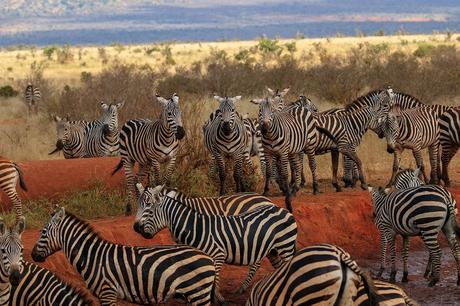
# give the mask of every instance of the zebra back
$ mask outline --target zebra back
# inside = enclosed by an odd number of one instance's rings
[[[460,131],[460,108],[452,108],[444,112],[440,117],[439,123],[440,129],[440,142],[441,146],[446,147],[458,147],[460,144],[460,133],[457,132]]]
[[[39,88],[30,83],[27,84],[25,91],[25,99],[27,104],[30,105],[34,105],[38,103],[41,99],[41,94]]]
[[[374,285],[376,289],[379,296],[378,300],[380,305],[391,306],[399,306],[403,305],[412,306],[418,306],[418,303],[409,297],[403,289],[394,284],[393,284],[379,280],[374,280]],[[370,305],[368,297],[363,283],[359,285],[357,296],[354,302],[356,306],[368,306]]]
[[[409,168],[407,169],[400,169],[398,173],[397,173],[395,177],[394,184],[395,188],[399,190],[404,189],[420,186],[425,184],[419,177],[420,171],[419,167],[414,170]]]

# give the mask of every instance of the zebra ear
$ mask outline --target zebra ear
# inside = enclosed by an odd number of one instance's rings
[[[101,103],[100,102],[102,108],[105,109],[109,106],[104,102],[102,100]]]
[[[271,96],[275,95],[275,91],[268,87],[266,87],[267,92],[271,95],[273,95]]]
[[[175,92],[172,96],[172,98],[171,98],[174,103],[177,104],[179,103],[179,97]]]
[[[125,104],[125,101],[123,101],[117,104],[116,105],[117,109],[121,109]]]
[[[253,99],[249,101],[254,104],[259,105],[262,103],[263,99]]]
[[[59,122],[62,121],[62,118],[56,115],[54,115],[53,118],[55,122]]]
[[[25,221],[25,217],[23,216],[21,216],[15,227],[15,231],[21,238],[21,236],[24,231],[26,226]]]
[[[143,194],[143,193],[145,189],[141,183],[137,183],[136,185],[137,191],[138,189],[139,194]]]
[[[5,234],[6,230],[6,226],[4,222],[3,218],[0,218],[0,235],[3,236]]]
[[[420,174],[420,168],[418,167],[413,171],[414,177],[418,177]]]
[[[232,98],[232,102],[235,103],[241,100],[242,96],[236,96]]]
[[[51,220],[52,223],[56,225],[57,224],[63,219],[65,215],[65,211],[64,207],[61,207],[57,209]]]
[[[157,95],[156,97],[158,102],[163,106],[166,106],[168,104],[168,100],[166,100],[166,99],[162,97]]]
[[[289,92],[290,88],[291,87],[288,87],[284,89],[280,92],[279,96],[280,95],[282,97],[283,97]]]
[[[384,191],[384,192],[387,196],[390,192],[391,188],[385,188]]]
[[[372,186],[368,186],[368,190],[371,194],[373,192],[374,188]]]
[[[214,95],[213,98],[220,103],[221,102],[225,99],[217,95]]]

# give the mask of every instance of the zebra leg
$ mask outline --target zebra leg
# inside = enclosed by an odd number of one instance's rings
[[[300,173],[302,172],[301,160],[301,156],[298,154],[293,154],[289,156],[289,157],[291,168],[291,176],[294,181],[292,182],[291,180],[291,193],[295,196],[298,190],[301,183],[301,177]]]
[[[7,184],[7,186],[3,189],[4,191],[7,195],[13,205],[15,212],[16,217],[16,221],[17,223],[22,215],[22,204],[21,200],[18,195],[16,189],[16,187],[18,179],[18,174],[17,171],[15,175]]]
[[[398,154],[403,152],[398,152],[398,150],[395,150],[393,154],[393,161],[392,174],[390,180],[386,186],[388,188],[390,188],[394,183],[395,178],[396,174],[399,169],[399,158]]]
[[[304,170],[304,153],[302,152],[299,153],[300,170],[301,178],[300,187],[306,187],[306,180]]]
[[[144,182],[143,182],[146,176],[148,176],[148,173],[150,169],[150,166],[148,165],[139,165],[139,170],[136,176],[136,183],[140,183],[144,184]],[[149,177],[149,182],[147,183],[151,184],[151,181]],[[137,192],[137,187],[136,189],[136,194]],[[150,185],[153,186],[157,186],[155,185]]]
[[[316,195],[320,193],[319,188],[318,180],[317,175],[317,166],[316,162],[315,153],[313,149],[312,151],[308,151],[306,152],[309,163],[310,170],[312,175],[312,180],[313,194]]]
[[[397,273],[395,260],[396,258],[395,239],[395,234],[392,234],[392,235],[389,240],[390,250],[391,269],[390,276],[390,282],[394,283],[396,280],[396,275]]]
[[[240,192],[244,191],[244,189],[242,181],[242,161],[243,163],[242,157],[244,157],[240,154],[239,156],[234,159],[234,170],[233,175],[235,183],[235,189],[237,193]]]
[[[458,243],[456,237],[454,226],[456,225],[456,221],[451,219],[455,218],[454,216],[450,216],[449,220],[447,221],[442,230],[445,236],[448,241],[453,255],[456,261],[457,267],[457,285],[460,286],[460,248]]]
[[[439,144],[437,143],[432,145],[428,148],[430,163],[430,171],[431,169],[430,176],[430,184],[437,184],[439,183],[438,170],[438,164],[439,148]]]
[[[268,154],[264,156],[266,157],[265,161],[265,184],[263,194],[265,196],[267,196],[269,191],[269,186],[272,173],[273,161],[273,156]]]
[[[127,216],[132,214],[132,206],[131,204],[133,199],[133,195],[137,193],[135,186],[135,179],[133,173],[134,161],[126,159],[123,159],[123,164],[127,185],[128,201],[126,205],[125,215],[127,215]]]
[[[225,168],[225,162],[223,157],[218,153],[214,152],[214,156],[217,163],[219,176],[220,184],[220,189],[219,193],[220,195],[224,195],[225,193],[225,181],[226,177]]]
[[[154,181],[152,181],[152,177],[150,177],[149,182],[151,186],[154,186],[162,184],[164,182],[161,180],[160,171],[160,163],[156,160],[152,160],[151,163],[151,172],[153,172],[153,177]]]
[[[237,290],[236,294],[240,295],[241,294],[246,291],[252,281],[253,278],[259,268],[261,264],[261,262],[260,261],[250,265],[248,274],[246,278],[241,287]]]
[[[416,161],[417,166],[420,170],[420,172],[423,176],[423,179],[425,183],[428,182],[428,178],[426,174],[425,168],[421,151],[417,149],[413,149],[413,154],[414,158]],[[430,155],[431,156],[431,152]],[[429,158],[431,159],[431,157]]]
[[[431,275],[432,271],[432,258],[430,253],[429,256],[426,268],[424,274],[424,278],[428,279]]]
[[[442,147],[442,152],[441,156],[442,164],[442,179],[444,183],[445,187],[450,187],[450,181],[448,171],[448,167],[451,160],[455,155],[457,152],[459,147],[455,145],[450,143],[451,144],[443,144]]]
[[[332,150],[331,153],[332,173],[332,184],[335,188],[337,193],[342,191],[340,186],[338,183],[337,178],[339,159],[339,152],[336,150]]]
[[[214,294],[215,302],[216,302],[223,305],[226,304],[224,298],[220,292],[220,288],[219,284],[220,278],[220,273],[225,260],[225,256],[222,254],[218,254],[213,257],[215,268]]]
[[[287,154],[285,154],[278,157],[278,172],[280,176],[280,180],[284,189],[286,207],[292,214],[292,196],[290,192],[290,189],[288,185],[288,174],[287,172],[289,160]]]
[[[408,282],[408,255],[410,243],[409,237],[405,236],[403,236],[403,247],[402,251],[403,263],[403,274],[402,281],[403,283]]]
[[[352,171],[349,166],[351,162],[347,156],[343,154],[342,154],[343,174],[343,179],[342,179],[345,185],[345,188],[354,186],[353,185],[353,175]]]
[[[166,186],[169,186],[170,184],[170,180],[175,167],[175,166],[177,155],[173,155],[170,160],[166,168],[165,174],[162,183],[166,184]]]
[[[430,259],[431,265],[431,274],[430,281],[428,285],[430,287],[434,286],[439,280],[440,276],[440,270],[441,250],[438,243],[437,238],[437,232],[421,232],[422,239],[429,251],[430,256],[431,260]]]
[[[367,184],[362,167],[362,163],[355,151],[347,151],[342,153],[344,154],[348,157],[355,163],[358,168],[359,174],[359,179],[361,183],[361,187],[363,190],[367,189]]]
[[[380,267],[377,277],[381,278],[385,269],[386,259],[387,241],[386,235],[382,234],[380,236],[380,248],[381,254],[380,263]]]

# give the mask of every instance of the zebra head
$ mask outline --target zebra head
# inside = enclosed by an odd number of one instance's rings
[[[285,95],[289,92],[290,88],[289,86],[281,91],[279,89],[273,90],[267,87],[267,92],[272,96],[273,102],[272,102],[275,106],[275,107],[278,111],[283,109],[285,106],[284,99]]]
[[[368,191],[370,192],[373,206],[373,216],[377,219],[380,214],[381,210],[383,207],[385,200],[387,196],[390,192],[390,188],[383,189],[382,187],[377,188],[369,186]]]
[[[14,228],[8,228],[0,217],[0,251],[1,255],[0,270],[0,277],[2,281],[9,280],[12,286],[17,286],[20,280],[23,267],[23,245],[21,240],[21,236],[25,228],[25,218],[22,216],[16,224]]]
[[[396,189],[405,189],[420,186],[426,184],[419,178],[420,172],[420,168],[416,168],[415,170],[409,168],[407,169],[400,169],[398,173],[396,174],[394,182],[394,185]]]
[[[58,151],[62,150],[70,138],[71,129],[71,125],[67,118],[62,118],[58,116],[54,116],[53,118],[56,123],[56,127],[57,137],[56,146],[55,150],[50,153],[49,154],[49,155],[53,154]]]
[[[57,207],[56,211],[52,215],[50,221],[46,224],[42,230],[41,234],[32,251],[31,255],[33,260],[37,262],[44,262],[47,257],[53,254],[58,251],[62,248],[62,242],[60,236],[60,231],[61,227],[64,222],[65,214],[65,209],[62,207]]]
[[[123,102],[116,104],[107,104],[103,102],[101,102],[102,114],[100,121],[104,123],[103,128],[103,132],[105,135],[117,132],[118,126],[118,110],[122,108],[123,107],[125,102]]]
[[[185,135],[185,131],[182,122],[181,111],[179,105],[179,97],[175,92],[170,99],[166,99],[160,96],[156,96],[157,100],[163,108],[162,112],[161,119],[166,121],[171,130],[175,135],[178,140],[181,140]]]
[[[166,226],[166,219],[160,207],[159,207],[165,196],[165,189],[163,184],[155,187],[150,187],[144,188],[139,182],[136,186],[140,195],[138,201],[138,211],[135,222],[133,227],[136,232],[140,234],[145,238],[149,239]]]
[[[235,119],[237,116],[236,108],[235,107],[235,103],[241,100],[241,96],[236,96],[232,98],[226,97],[214,96],[214,99],[220,103],[219,107],[220,125],[224,134],[229,136],[234,129],[235,123]]]
[[[267,98],[262,98],[264,99],[254,99],[249,102],[259,105],[259,123],[262,134],[266,134],[271,126],[273,121],[273,116],[276,111],[277,111],[276,106],[273,104],[271,99]]]
[[[386,116],[380,126],[380,133],[383,134],[387,141],[387,152],[391,154],[395,152],[397,140],[399,135],[399,125],[400,109],[398,104],[396,104],[391,107],[391,109]]]
[[[317,115],[319,111],[317,107],[310,99],[303,95],[300,95],[297,101],[294,102],[294,104],[296,104],[300,105],[305,108],[313,114]]]

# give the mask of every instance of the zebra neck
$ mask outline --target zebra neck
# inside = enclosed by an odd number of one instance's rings
[[[167,121],[166,119],[160,119],[159,124],[159,131],[158,131],[161,138],[162,139],[169,143],[175,140],[175,136],[173,131],[170,125]]]
[[[97,249],[93,246],[103,247],[104,244],[111,244],[98,236],[99,235],[85,222],[72,215],[66,215],[65,219],[62,221],[66,226],[60,230],[60,238],[62,242],[62,249],[72,265],[80,272],[86,269],[89,264],[94,260]]]
[[[190,243],[193,237],[192,233],[195,231],[193,227],[195,223],[198,223],[198,220],[210,216],[207,216],[200,214],[196,211],[173,198],[166,196],[164,202],[162,204],[162,210],[166,218],[166,222],[169,229],[174,238],[185,244]]]
[[[11,291],[12,288],[10,283],[8,282],[4,283],[6,282],[1,281],[0,284],[0,306],[7,305],[9,304],[10,297]]]

